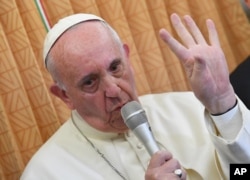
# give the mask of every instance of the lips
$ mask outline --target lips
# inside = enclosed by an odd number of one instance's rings
[[[118,111],[122,110],[121,109],[128,101],[125,102],[118,105],[113,108],[112,108],[111,112]]]
[[[124,104],[123,104],[121,105],[120,105],[113,109],[115,110],[112,111],[120,111]]]

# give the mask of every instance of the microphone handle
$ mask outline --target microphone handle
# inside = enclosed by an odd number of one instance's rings
[[[159,148],[154,138],[149,125],[148,123],[144,123],[138,126],[134,129],[132,130],[133,132],[136,136],[144,145],[151,157],[155,152],[159,151]]]

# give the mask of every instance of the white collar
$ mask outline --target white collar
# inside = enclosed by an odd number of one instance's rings
[[[98,130],[89,125],[80,115],[76,110],[73,110],[71,119],[81,132],[82,133],[86,136],[90,138],[101,139],[112,139],[117,137],[121,135],[119,133],[105,132]],[[73,120],[72,118],[73,116]]]

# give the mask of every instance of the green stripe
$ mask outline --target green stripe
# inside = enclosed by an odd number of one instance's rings
[[[42,20],[44,26],[47,32],[49,31],[49,29],[46,24],[44,17],[42,13],[36,0],[34,0],[35,3],[38,10],[40,16]]]

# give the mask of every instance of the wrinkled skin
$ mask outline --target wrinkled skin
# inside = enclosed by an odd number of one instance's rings
[[[104,132],[124,132],[128,129],[121,118],[120,109],[126,102],[133,100],[138,100],[135,87],[132,68],[129,61],[129,49],[125,44],[120,48],[114,40],[110,36],[109,32],[98,22],[86,22],[80,24],[64,33],[55,44],[51,51],[51,55],[54,60],[59,73],[61,82],[65,85],[66,90],[60,89],[56,83],[51,88],[51,92],[62,99],[71,110],[76,109],[83,119],[93,127]]]

